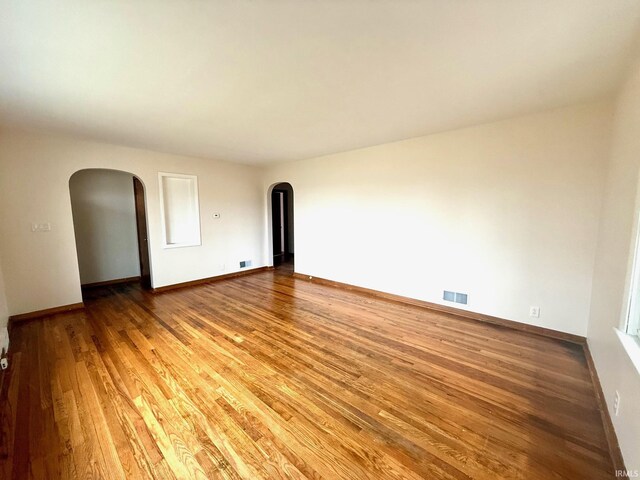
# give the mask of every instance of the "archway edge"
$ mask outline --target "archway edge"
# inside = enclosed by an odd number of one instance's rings
[[[89,167],[87,168],[81,168],[73,172],[69,177],[68,182],[70,182],[73,177],[79,173],[87,171],[104,171],[117,172],[126,174],[131,175],[137,179],[141,182],[145,190],[145,197],[146,193],[147,186],[141,176],[132,172],[125,170],[115,168],[93,167]]]
[[[109,173],[111,172],[129,175],[134,179],[138,180],[142,186],[142,193],[145,225],[146,229],[146,248],[148,261],[149,279],[149,288],[153,288],[154,279],[153,278],[153,258],[151,248],[151,229],[150,222],[147,185],[141,176],[130,171],[117,168],[95,167],[80,168],[71,173],[67,181],[69,197],[69,202],[72,218],[71,222],[74,230],[74,240],[76,255],[78,258],[78,247],[76,243],[75,231],[76,227],[73,217],[73,211],[71,193],[71,182],[74,177],[85,172],[102,172]],[[78,260],[78,279],[80,279],[80,265]],[[137,247],[140,248],[140,243]]]

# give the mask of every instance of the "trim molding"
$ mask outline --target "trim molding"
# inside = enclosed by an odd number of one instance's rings
[[[14,322],[19,322],[53,315],[57,314],[81,309],[84,309],[84,303],[82,302],[61,306],[42,310],[15,315],[9,316],[9,326]]]
[[[479,313],[469,311],[403,296],[357,286],[317,277],[307,275],[295,272],[293,276],[298,279],[351,291],[374,297],[380,298],[395,302],[406,304],[457,316],[493,324],[508,328],[582,345],[586,344],[586,338],[578,335],[567,333],[514,321]]]
[[[81,288],[84,289],[113,285],[120,284],[138,282],[141,280],[141,276],[136,276],[132,277],[129,277],[110,280],[85,284],[81,284]]]
[[[203,284],[214,283],[220,281],[252,274],[255,274],[271,270],[275,267],[269,266],[260,267],[236,272],[196,280],[163,286],[151,289],[152,293],[156,294],[176,289],[184,288]]]
[[[584,353],[591,378],[594,388],[601,416],[610,455],[614,470],[626,470],[623,457],[620,448],[611,417],[607,408],[605,398],[593,358],[590,351],[589,345],[586,341],[583,346]]]

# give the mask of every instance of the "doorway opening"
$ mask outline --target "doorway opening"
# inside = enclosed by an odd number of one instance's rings
[[[89,289],[127,283],[138,283],[145,289],[151,288],[151,276],[145,194],[144,184],[135,176],[127,172],[103,169],[86,169],[77,172],[70,177],[69,186],[81,284],[84,296]]]
[[[273,266],[277,268],[280,267],[287,267],[293,270],[294,256],[294,194],[292,186],[288,183],[284,182],[273,186],[270,193],[271,207],[272,244]]]

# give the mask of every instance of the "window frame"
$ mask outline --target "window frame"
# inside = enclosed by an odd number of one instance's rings
[[[636,221],[634,227],[634,234],[635,234],[632,253],[631,273],[627,306],[625,314],[624,325],[622,331],[628,335],[638,338],[640,334],[640,212],[636,216]]]

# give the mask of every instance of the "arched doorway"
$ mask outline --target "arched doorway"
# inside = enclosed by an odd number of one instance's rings
[[[131,173],[117,170],[101,169],[85,169],[74,173],[69,180],[69,185],[81,284],[84,291],[88,288],[123,283],[139,282],[143,288],[151,288],[151,275],[144,185],[140,179]]]
[[[273,263],[274,267],[287,266],[293,269],[294,255],[294,251],[295,247],[294,242],[294,192],[292,187],[289,183],[283,182],[273,185],[270,190],[271,216],[271,233]]]

